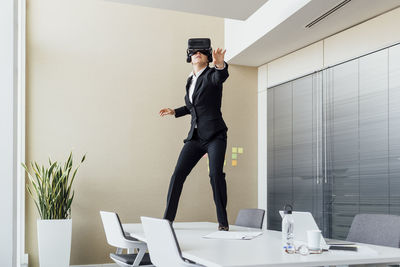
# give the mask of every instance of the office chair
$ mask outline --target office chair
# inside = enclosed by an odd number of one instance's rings
[[[400,216],[384,214],[357,214],[354,218],[352,223],[346,240],[348,241],[355,242],[399,248],[400,246]],[[392,267],[397,267],[400,265],[396,264],[394,265],[386,265]]]
[[[400,216],[383,214],[357,214],[354,218],[352,223],[347,237],[347,241],[364,243],[376,245],[386,246],[398,248],[400,247]]]
[[[188,260],[183,258],[180,249],[174,230],[168,220],[145,217],[141,217],[142,224],[147,242],[148,247],[150,254],[151,261],[158,267],[190,267],[203,266],[194,263]]]
[[[126,267],[131,266],[153,266],[150,260],[150,257],[148,253],[146,253],[147,245],[143,242],[137,240],[126,235],[122,227],[118,214],[111,212],[100,211],[102,221],[108,244],[112,246],[117,247],[116,253],[110,253],[110,258],[120,266]],[[122,253],[123,249],[127,249],[128,253],[124,254]],[[137,249],[139,253],[129,253],[134,250]]]
[[[260,209],[241,209],[238,214],[237,218],[236,219],[235,225],[240,226],[252,228],[256,228],[261,229],[262,227],[265,211],[266,210]]]

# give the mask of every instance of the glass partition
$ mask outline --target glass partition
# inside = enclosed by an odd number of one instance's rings
[[[280,85],[268,89],[267,117],[268,147],[268,211],[268,229],[280,230],[280,217],[278,212],[287,203],[292,204],[295,210],[312,212],[319,226],[326,237],[345,239],[354,216],[359,213],[373,213],[400,214],[400,45],[396,45]]]

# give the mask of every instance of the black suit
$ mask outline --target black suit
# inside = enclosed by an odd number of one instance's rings
[[[189,114],[192,116],[191,123],[191,127],[187,138],[185,141],[191,140],[196,122],[198,131],[199,137],[205,140],[209,140],[217,133],[228,129],[222,117],[221,109],[222,91],[222,83],[229,77],[227,63],[223,70],[217,70],[213,68],[206,67],[197,80],[192,99],[193,103],[189,101],[188,91],[192,81],[192,75],[188,78],[186,86],[186,94],[184,99],[186,105],[175,110],[175,117],[180,117]]]
[[[210,181],[213,191],[214,200],[217,211],[218,222],[226,227],[228,223],[226,211],[227,199],[225,175],[223,172],[223,167],[226,149],[227,137],[227,127],[222,117],[221,109],[222,93],[222,84],[228,77],[228,66],[225,62],[225,68],[221,70],[207,67],[200,75],[197,79],[192,98],[192,104],[189,99],[189,89],[192,82],[192,76],[189,77],[186,85],[185,106],[175,109],[175,117],[180,117],[186,115],[191,114],[191,127],[187,137],[184,141],[184,145],[180,154],[173,174],[171,178],[168,194],[167,205],[164,216],[167,220],[174,221],[179,200],[184,182],[186,178],[197,163],[205,153],[208,153],[210,174]]]

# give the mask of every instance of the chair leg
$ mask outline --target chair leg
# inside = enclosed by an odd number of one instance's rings
[[[121,254],[123,251],[123,249],[121,248],[117,248],[116,253],[117,254]]]
[[[146,250],[144,249],[138,249],[138,253],[132,266],[139,266],[140,263],[144,256],[146,252]]]

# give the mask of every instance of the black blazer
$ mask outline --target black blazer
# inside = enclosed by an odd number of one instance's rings
[[[175,117],[180,117],[189,114],[192,116],[191,123],[191,127],[187,138],[183,141],[186,142],[192,139],[195,126],[197,122],[197,130],[200,138],[206,140],[210,140],[217,134],[228,129],[222,117],[221,106],[223,83],[228,77],[228,64],[225,62],[225,69],[219,70],[207,66],[206,68],[197,79],[192,98],[193,103],[190,102],[188,94],[192,79],[192,75],[188,78],[186,86],[186,94],[184,98],[186,105],[179,108],[175,109]]]

